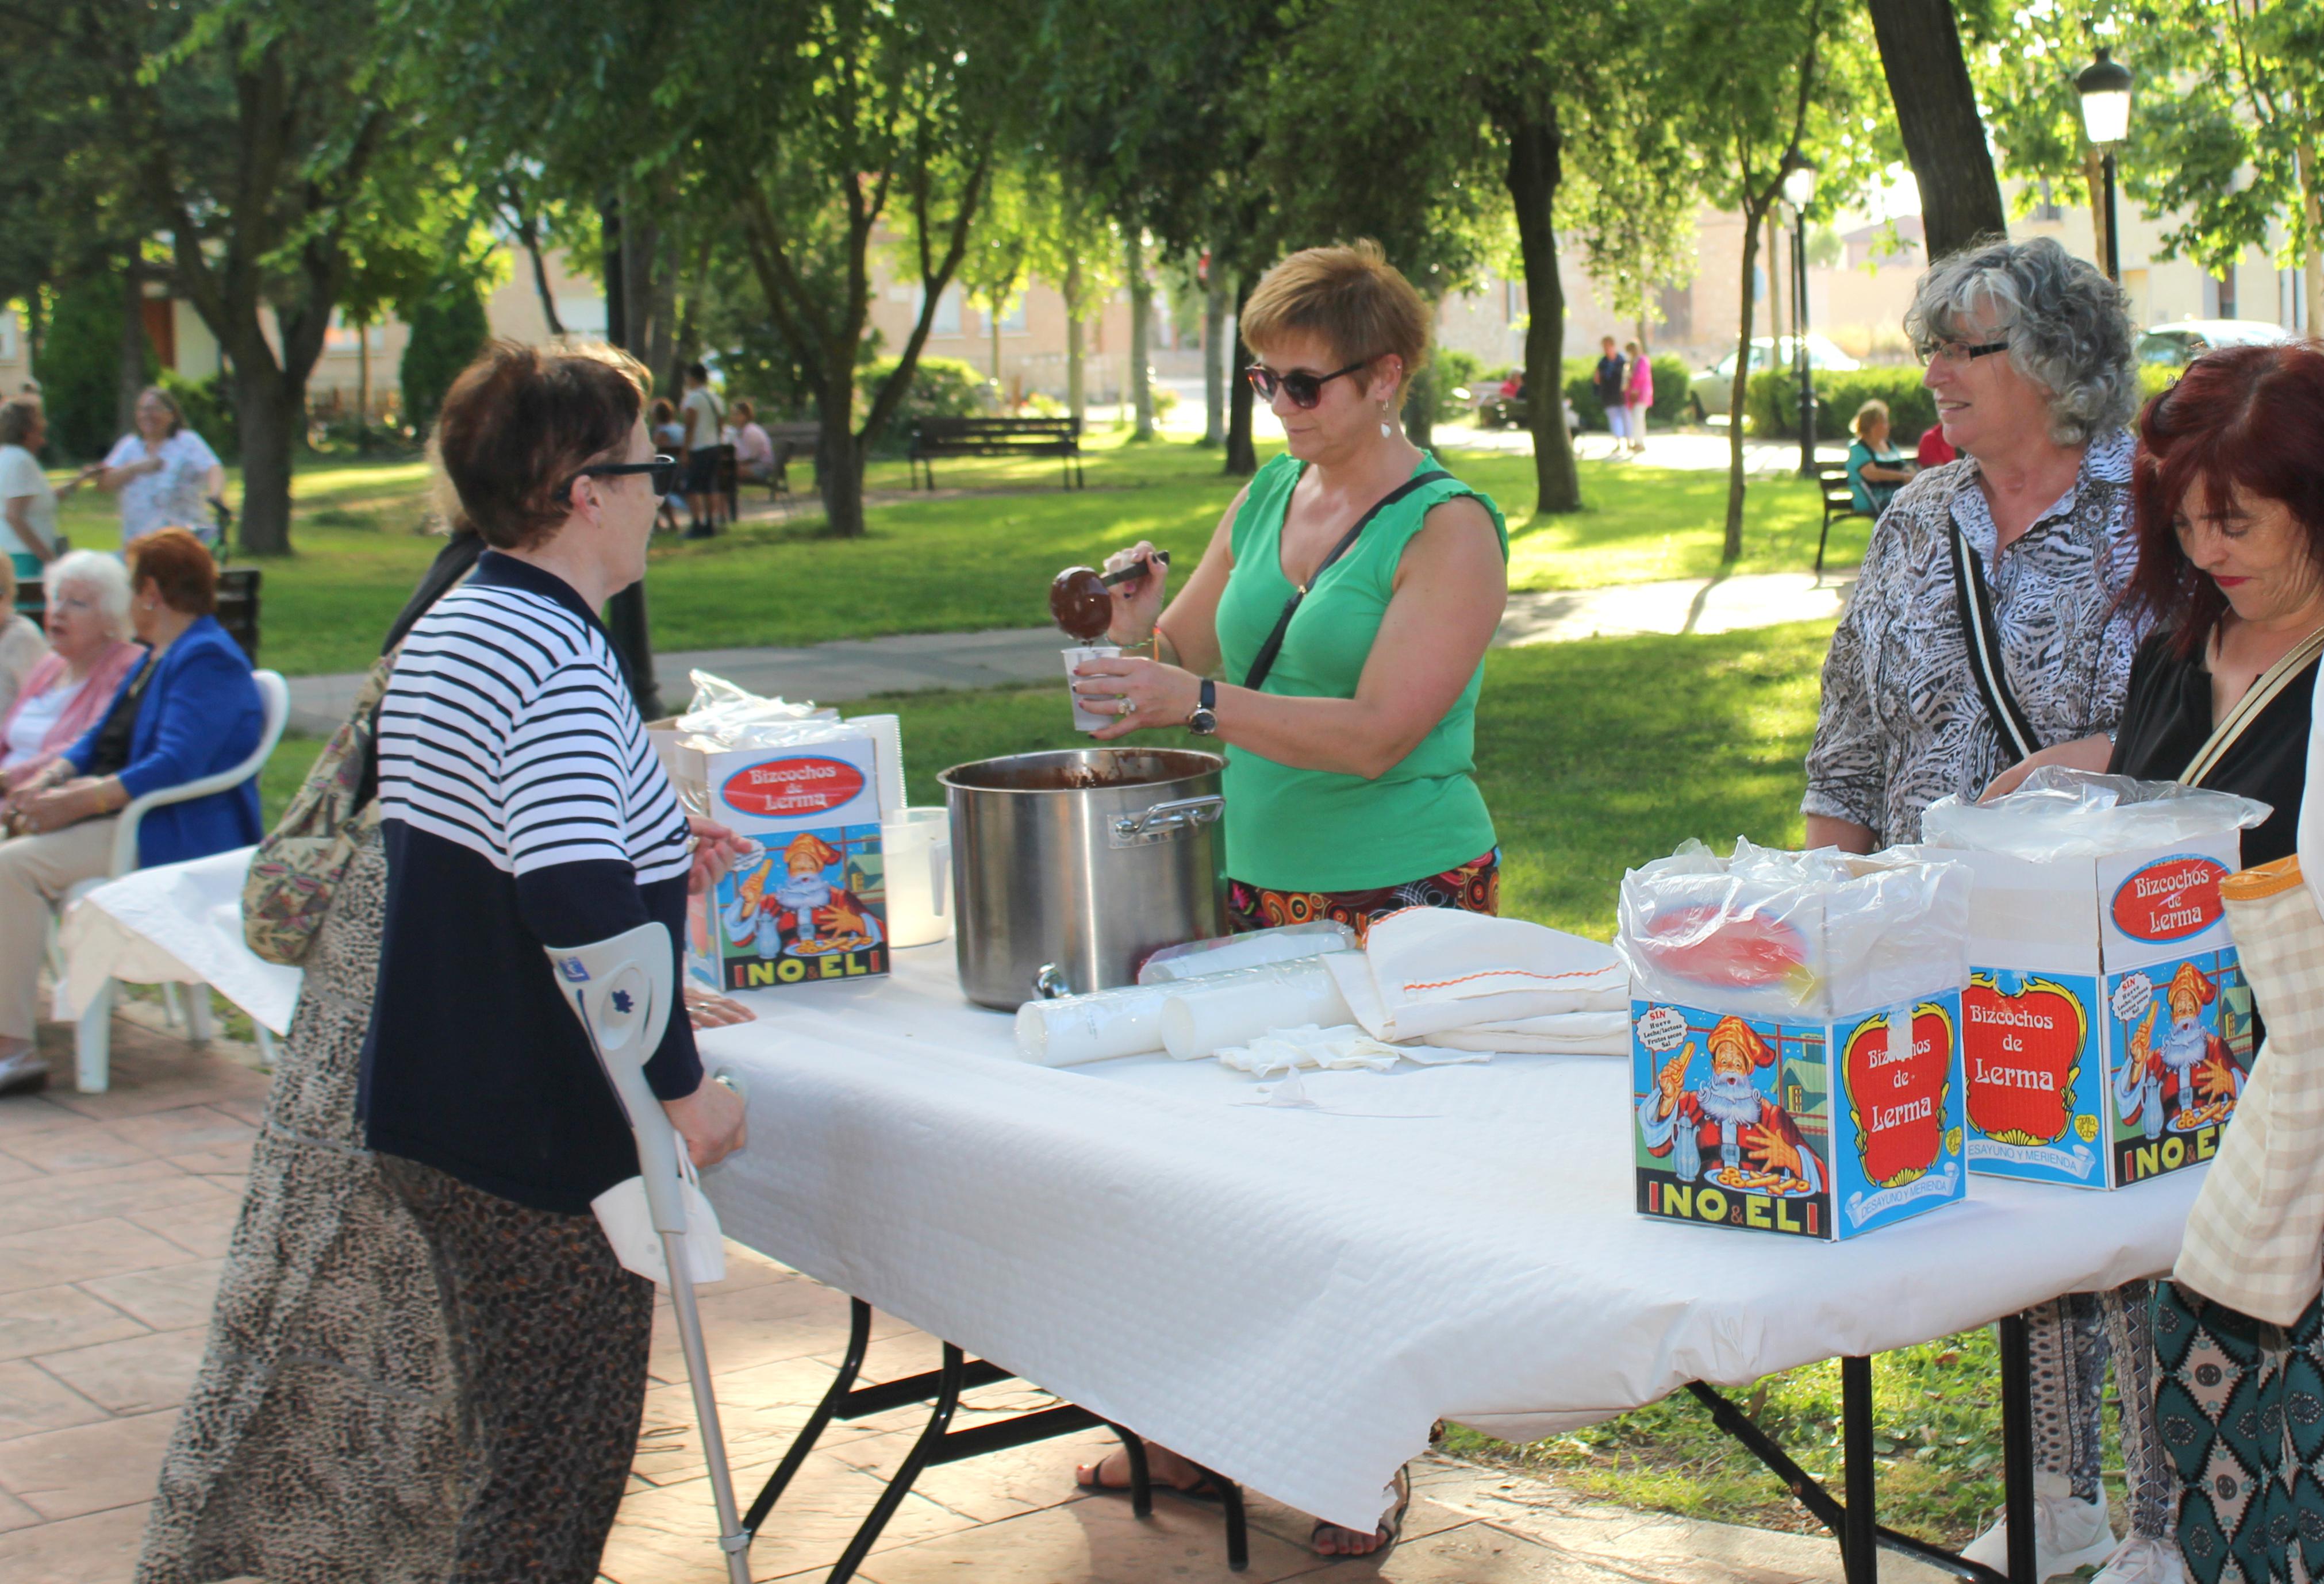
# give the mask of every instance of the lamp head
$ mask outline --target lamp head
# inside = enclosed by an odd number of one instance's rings
[[[1813,199],[1817,186],[1819,167],[1794,146],[1784,155],[1781,188],[1784,200],[1796,210],[1803,210]]]
[[[2134,75],[2127,68],[2111,60],[2108,48],[2102,46],[2096,51],[2096,60],[2075,78],[2087,136],[2093,144],[2101,147],[2121,143],[2126,135]]]

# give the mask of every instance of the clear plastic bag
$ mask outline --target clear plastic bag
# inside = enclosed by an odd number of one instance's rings
[[[2270,817],[2272,806],[2247,797],[2164,781],[2148,781],[2047,765],[2029,774],[2018,788],[1987,804],[1951,796],[1930,806],[1923,814],[1923,845],[1990,852],[2034,861],[2086,859],[2165,845],[2255,826]]]
[[[1176,981],[1231,970],[1260,966],[1352,949],[1357,945],[1354,930],[1336,921],[1318,920],[1167,946],[1155,953],[1139,969],[1137,981],[1141,985]]]
[[[715,751],[750,746],[779,746],[804,740],[792,734],[803,724],[837,723],[837,712],[808,702],[793,704],[779,697],[762,697],[704,670],[695,669],[688,674],[696,689],[688,711],[677,718],[676,726],[699,745]]]
[[[1669,857],[1626,872],[1620,892],[1616,944],[1642,997],[1760,1016],[1826,1018],[1967,982],[1969,873],[1965,866],[1886,854],[1861,857],[1826,849],[1802,852],[1764,848],[1741,839],[1727,859],[1692,839]]]

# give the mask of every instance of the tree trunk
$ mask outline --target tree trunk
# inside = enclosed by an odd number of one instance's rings
[[[2085,145],[2083,151],[2084,171],[2089,197],[2093,235],[2093,261],[2102,265],[2107,254],[2107,226],[2104,197],[2105,186],[2104,156],[2096,147]]]
[[[1508,117],[1503,127],[1511,145],[1507,180],[1517,222],[1529,313],[1526,341],[1525,383],[1527,421],[1534,443],[1538,512],[1572,512],[1582,508],[1577,468],[1564,418],[1562,373],[1564,323],[1564,302],[1553,218],[1554,203],[1562,177],[1562,143],[1554,104],[1545,103]]]
[[[1005,407],[1005,395],[1002,385],[1001,312],[997,297],[988,313],[989,337],[991,345],[991,377],[994,386],[996,401]]]
[[[1766,225],[1766,262],[1763,272],[1768,282],[1768,299],[1770,306],[1770,330],[1776,345],[1776,358],[1782,358],[1784,330],[1784,301],[1786,278],[1779,278],[1778,272],[1781,262],[1781,239],[1779,220],[1771,208]]]
[[[862,480],[867,456],[853,428],[854,372],[853,358],[844,352],[825,358],[825,377],[818,406],[819,433],[816,467],[818,490],[826,513],[826,531],[835,539],[858,539],[866,533]]]
[[[1205,425],[1202,444],[1206,447],[1222,445],[1225,437],[1226,381],[1234,375],[1224,364],[1228,348],[1224,344],[1230,299],[1223,272],[1213,266],[1205,272],[1204,334]]]
[[[650,722],[661,716],[660,702],[654,671],[644,583],[642,579],[613,595],[606,604],[605,620],[609,639],[622,665],[641,718]],[[606,197],[600,209],[604,251],[602,255],[607,318],[606,339],[609,345],[625,350],[631,349],[629,310],[632,300],[628,286],[625,228],[618,195]]]
[[[147,383],[147,337],[143,317],[143,281],[138,271],[133,265],[124,268],[123,318],[117,368],[116,435],[135,433],[134,416],[137,401]]]
[[[683,391],[684,382],[678,359],[677,290],[678,272],[674,240],[666,234],[650,256],[650,288],[651,315],[649,325],[648,368],[666,374],[672,391]]]
[[[1077,253],[1068,257],[1063,293],[1066,310],[1066,391],[1069,415],[1079,428],[1086,429],[1086,334],[1084,270]]]
[[[359,449],[368,450],[372,393],[368,323],[357,324],[358,355],[359,419],[358,424]]]
[[[540,244],[537,221],[527,216],[520,236],[530,261],[533,281],[543,313],[548,332],[553,337],[562,337],[566,333],[551,291],[546,270],[543,251]]]
[[[623,297],[624,349],[641,360],[659,382],[666,373],[652,358],[655,261],[659,250],[658,228],[643,205],[623,201],[619,239]]]
[[[304,382],[293,381],[278,370],[270,356],[241,355],[235,358],[234,377],[237,424],[241,450],[243,498],[239,527],[240,548],[253,555],[289,554],[292,456],[304,409]]]
[[[1745,493],[1744,437],[1748,382],[1754,371],[1751,351],[1755,315],[1754,290],[1759,225],[1764,208],[1747,210],[1740,269],[1740,318],[1736,364],[1729,403],[1729,475],[1722,555],[1723,563],[1737,560],[1741,555]]]
[[[1237,377],[1229,385],[1229,419],[1226,433],[1223,474],[1231,477],[1250,477],[1257,469],[1253,430],[1255,393],[1247,379]],[[1250,281],[1239,281],[1234,318],[1233,366],[1240,371],[1254,360],[1241,336],[1242,313],[1251,289]]]
[[[2310,242],[2304,262],[2306,300],[2305,333],[2313,337],[2318,331],[2319,311],[2324,311],[2324,173],[2318,170],[2319,149],[2312,130],[2303,130],[2297,142],[2298,172]]]
[[[1152,288],[1145,271],[1141,235],[1134,226],[1127,231],[1126,260],[1131,310],[1130,391],[1134,405],[1135,423],[1132,438],[1137,441],[1151,440],[1155,434],[1149,364]]]
[[[2007,218],[1962,49],[1952,0],[1869,0],[1869,9],[1903,142],[1920,189],[1929,261],[1941,258],[1987,235],[2006,235]]]

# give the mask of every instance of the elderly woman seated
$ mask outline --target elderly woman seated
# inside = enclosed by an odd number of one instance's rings
[[[38,978],[50,912],[77,881],[105,876],[109,870],[116,815],[134,797],[229,769],[253,751],[263,731],[263,708],[247,658],[214,618],[216,570],[208,549],[183,530],[166,530],[141,539],[130,548],[131,622],[148,650],[95,722],[53,761],[16,786],[6,799],[11,838],[0,843],[0,1089],[45,1082],[46,1068],[33,1047]],[[157,808],[140,824],[138,857],[142,863],[178,862],[254,843],[261,833],[256,786],[248,782],[231,790]]]
[[[89,551],[73,551],[50,564],[44,574],[46,642],[12,703],[0,714],[0,792],[12,794],[49,767],[94,724],[145,651],[130,639],[131,593],[126,570],[117,557]]]

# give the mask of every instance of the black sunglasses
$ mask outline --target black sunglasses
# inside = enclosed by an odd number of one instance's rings
[[[563,494],[569,502],[572,485],[583,477],[607,477],[643,474],[650,475],[650,487],[657,497],[667,497],[674,492],[679,465],[678,459],[666,454],[658,454],[650,462],[594,465],[579,470],[564,486]]]
[[[1262,364],[1256,364],[1246,369],[1246,376],[1259,399],[1271,403],[1279,390],[1287,395],[1296,409],[1313,410],[1321,399],[1322,386],[1331,381],[1363,369],[1371,359],[1366,358],[1321,376],[1302,371],[1280,373]]]

